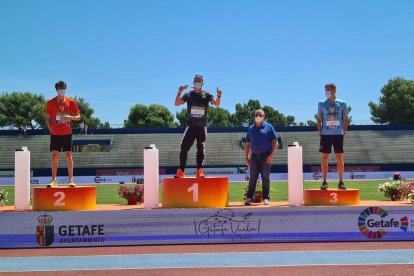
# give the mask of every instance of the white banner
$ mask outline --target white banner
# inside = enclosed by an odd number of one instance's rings
[[[0,248],[76,247],[135,245],[179,244],[283,242],[321,242],[344,241],[412,241],[414,237],[414,219],[412,206],[376,207],[359,206],[349,207],[320,207],[262,208],[230,208],[214,209],[210,208],[137,210],[80,212],[79,211],[53,212],[0,212]]]

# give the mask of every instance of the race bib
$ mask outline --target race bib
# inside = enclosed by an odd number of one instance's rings
[[[328,120],[326,123],[327,128],[338,128],[340,127],[340,123],[339,120]]]
[[[205,109],[204,107],[194,106],[192,107],[191,108],[190,117],[193,118],[204,118],[205,116]]]
[[[64,114],[58,113],[57,112],[56,119],[56,124],[58,124],[65,125],[70,123],[68,122],[63,122],[62,119],[62,115]]]

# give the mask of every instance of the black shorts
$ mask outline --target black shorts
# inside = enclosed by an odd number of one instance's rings
[[[321,135],[319,152],[326,153],[331,153],[332,145],[334,148],[334,152],[337,153],[342,153],[344,152],[343,148],[343,144],[344,136],[342,135]]]
[[[68,135],[51,135],[50,142],[50,151],[60,151],[58,152],[65,151],[72,151],[72,135],[70,134]]]

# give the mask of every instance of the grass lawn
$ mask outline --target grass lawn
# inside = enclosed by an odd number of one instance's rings
[[[382,194],[378,192],[378,184],[386,182],[386,180],[356,180],[352,181],[347,181],[346,184],[347,188],[358,189],[360,190],[360,200],[375,200],[384,201],[388,200]],[[117,191],[119,184],[94,184],[97,188],[97,204],[125,204],[126,200],[119,197]],[[271,201],[288,201],[288,185],[287,181],[278,182],[271,182]],[[230,185],[230,202],[239,202],[243,201],[245,188],[248,184],[245,182],[232,182]],[[5,205],[14,205],[14,186],[0,186],[0,189],[3,189],[8,192],[8,201]],[[304,189],[317,189],[321,186],[321,181],[304,181]],[[331,181],[331,188],[336,188],[336,182]],[[162,193],[160,188],[160,200],[162,203]],[[32,185],[32,187],[40,187],[37,185]]]

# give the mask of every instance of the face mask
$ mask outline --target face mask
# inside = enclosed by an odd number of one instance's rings
[[[61,96],[65,96],[65,89],[59,89],[61,90],[57,90],[58,95]]]
[[[331,96],[331,91],[327,91],[327,89],[325,92],[325,96],[328,100]]]
[[[203,88],[202,87],[202,83],[196,82],[193,83],[194,87],[194,88],[199,89]]]
[[[264,118],[265,117],[255,117],[255,122],[259,123],[263,122]]]

